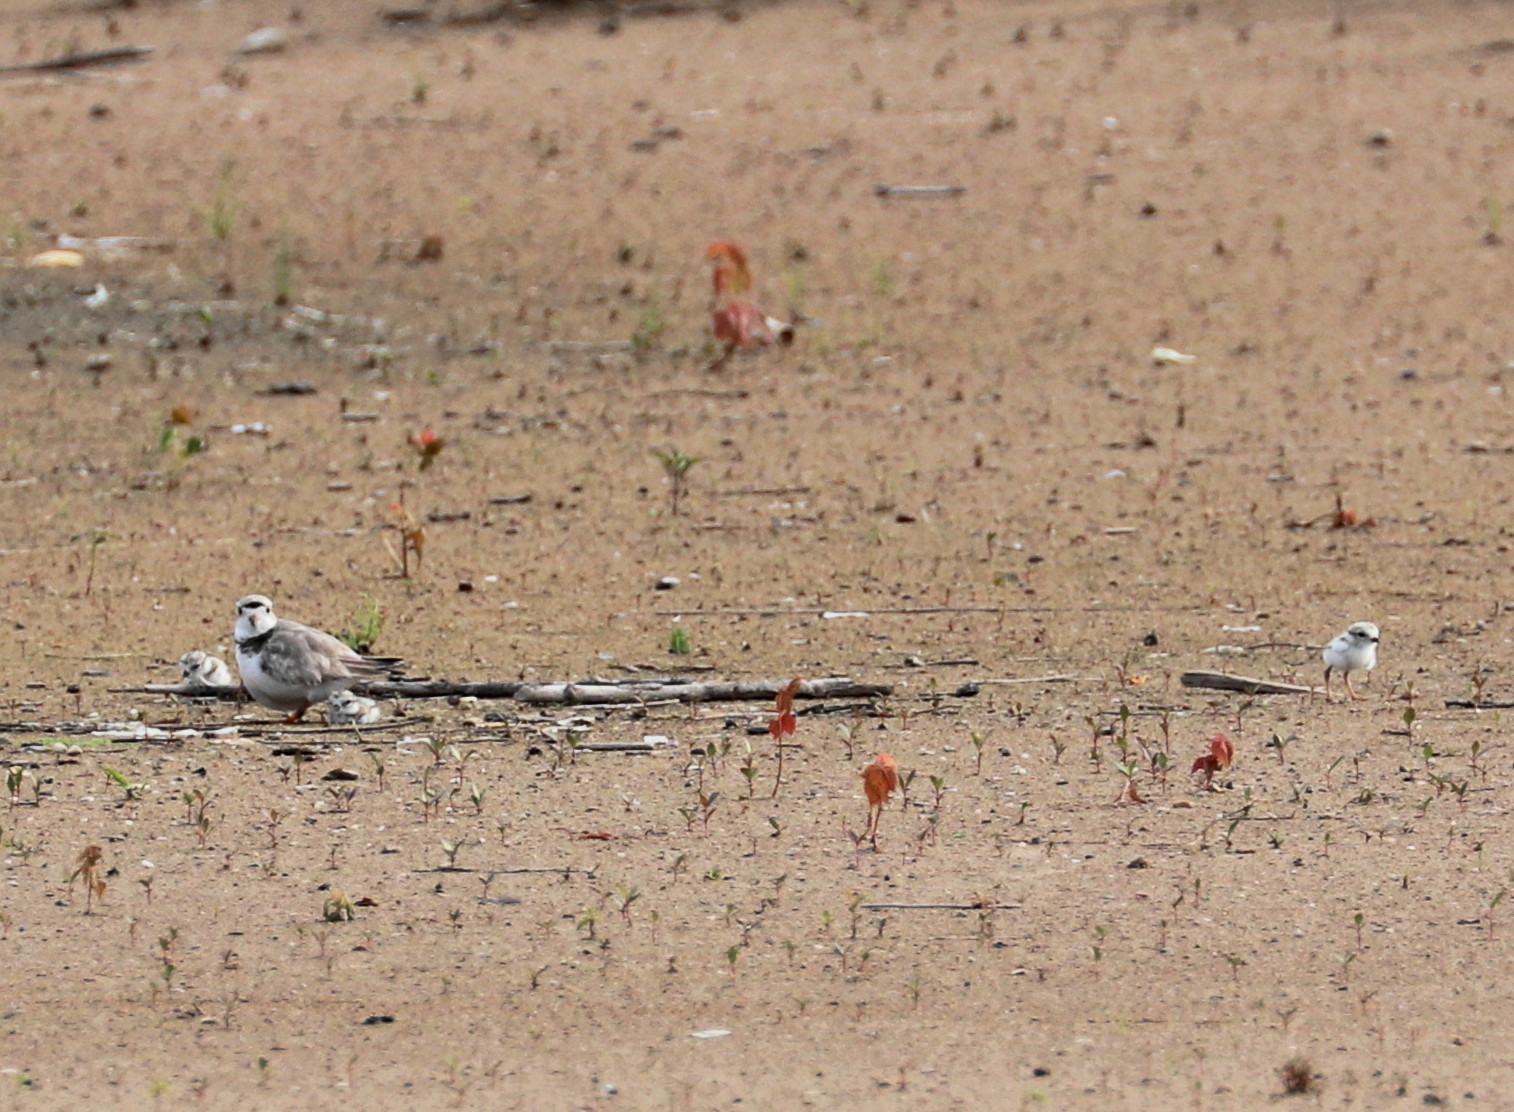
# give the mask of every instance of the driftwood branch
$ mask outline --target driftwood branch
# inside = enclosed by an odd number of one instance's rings
[[[354,686],[354,692],[380,698],[434,698],[473,697],[483,699],[508,699],[532,705],[638,704],[659,701],[687,703],[729,701],[766,701],[774,699],[785,681],[684,681],[672,677],[653,680],[596,680],[561,683],[486,682],[452,682],[440,680],[393,681]],[[893,693],[893,685],[858,683],[844,676],[803,681],[797,696],[802,699],[887,697]],[[113,693],[165,694],[184,698],[215,698],[235,701],[241,694],[240,686],[149,684],[141,687],[113,689]]]
[[[1444,707],[1452,709],[1514,709],[1514,702],[1506,701],[1496,701],[1484,700],[1480,701],[1469,699],[1444,699]]]
[[[1020,909],[1023,905],[1017,904],[951,903],[874,903],[861,905],[867,911],[890,910],[952,910],[956,911],[985,910],[1011,910]]]
[[[95,51],[69,53],[58,57],[32,62],[0,66],[0,74],[53,71],[123,63],[142,60],[152,53],[155,48],[148,46],[126,46]]]
[[[1238,675],[1209,671],[1188,671],[1180,675],[1180,683],[1185,687],[1237,692],[1245,694],[1311,694],[1315,689],[1308,686],[1276,682]]]

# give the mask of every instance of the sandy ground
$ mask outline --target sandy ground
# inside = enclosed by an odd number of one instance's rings
[[[0,1107],[1254,1109],[1283,1096],[1290,1062],[1318,1107],[1514,1105],[1508,1022],[1511,758],[1500,711],[1446,700],[1509,701],[1509,402],[1511,49],[1500,4],[791,3],[690,10],[541,9],[487,22],[448,22],[487,5],[421,4],[426,21],[393,27],[371,1],[84,4],[13,0],[0,11],[0,64],[135,44],[157,48],[135,65],[0,75],[1,675],[14,790],[2,814]],[[446,680],[854,677],[893,694],[804,705],[780,781],[765,702],[584,708],[412,699],[360,733],[126,690],[173,680],[185,649],[229,653],[233,600],[256,590],[293,618],[340,630],[372,599],[383,618],[377,649]],[[794,347],[740,355],[713,372],[707,242],[744,243],[766,309],[801,321]],[[1178,675],[1198,667],[1317,685],[1320,644],[1356,618],[1382,626],[1382,661],[1357,703],[1184,689]],[[915,778],[883,816],[879,851],[853,841],[867,816],[858,771],[881,750]],[[397,576],[398,500],[426,532],[420,570]],[[1221,730],[1237,752],[1210,792],[1186,769]],[[654,449],[698,456],[676,515]],[[81,268],[27,267],[63,235],[87,239]],[[649,755],[572,749],[651,736],[673,741]],[[74,873],[87,845],[101,846],[101,900]],[[281,53],[234,55],[249,31],[283,31]],[[427,428],[446,445],[425,471],[407,439]],[[952,196],[878,196],[876,185],[965,187]]]

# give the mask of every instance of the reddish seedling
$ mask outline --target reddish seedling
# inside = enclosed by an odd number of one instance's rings
[[[445,446],[445,440],[433,431],[428,428],[410,434],[407,439],[409,444],[419,457],[419,470],[424,471],[430,467]]]
[[[733,241],[721,240],[710,244],[705,257],[714,263],[712,278],[716,304],[712,316],[715,337],[725,348],[710,369],[722,367],[737,348],[754,348],[792,342],[793,325],[766,316],[754,301],[746,298],[752,284],[745,251]]]
[[[1234,745],[1224,733],[1217,733],[1210,740],[1208,753],[1202,755],[1195,760],[1191,768],[1191,773],[1202,773],[1204,777],[1203,786],[1205,790],[1213,790],[1213,781],[1215,774],[1230,768],[1234,754]]]
[[[775,716],[768,725],[768,731],[774,739],[777,752],[777,769],[773,791],[770,798],[776,798],[781,786],[783,771],[784,738],[796,733],[797,723],[793,710],[794,701],[802,685],[802,679],[795,677],[777,693],[775,701]]]
[[[410,575],[410,557],[413,552],[416,568],[420,567],[426,538],[424,528],[407,509],[402,492],[399,500],[389,506],[390,521],[385,524],[384,528],[398,533],[400,540],[399,550],[397,554],[387,535],[383,536],[384,545],[399,566],[401,578],[408,579]]]
[[[895,762],[888,753],[880,753],[874,761],[863,770],[862,778],[869,805],[869,817],[865,836],[869,838],[872,846],[876,851],[878,827],[882,812],[893,792],[899,788],[899,779]]]

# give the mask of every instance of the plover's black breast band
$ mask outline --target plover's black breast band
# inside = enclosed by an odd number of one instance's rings
[[[255,653],[260,653],[275,631],[276,627],[265,632],[244,640],[237,640],[236,645],[238,652]]]

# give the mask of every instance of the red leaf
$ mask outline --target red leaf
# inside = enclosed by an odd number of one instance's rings
[[[792,710],[795,698],[803,681],[796,677],[783,687],[775,696],[775,718],[768,724],[768,731],[776,740],[796,732],[797,722]]]
[[[886,804],[890,796],[898,787],[897,769],[893,759],[888,753],[880,753],[875,760],[863,770],[862,777],[866,794],[871,808],[880,808]]]
[[[707,249],[706,258],[715,261],[713,277],[714,290],[717,296],[729,298],[745,293],[752,285],[745,251],[733,241],[722,240],[711,243]]]
[[[777,341],[764,313],[754,302],[731,300],[713,312],[713,326],[716,339],[729,346],[748,348],[772,345]]]

